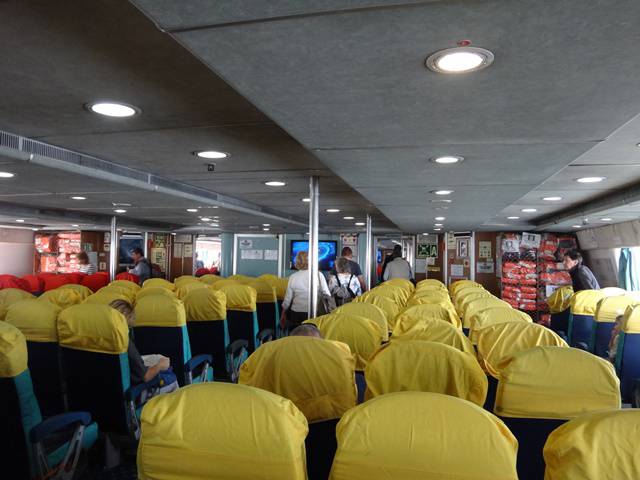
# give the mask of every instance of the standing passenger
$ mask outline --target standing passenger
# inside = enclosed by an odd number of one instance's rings
[[[345,257],[341,257],[336,261],[335,272],[330,275],[328,285],[331,292],[335,299],[338,306],[351,301],[356,297],[361,295],[362,293],[360,284],[354,273],[350,270],[351,264],[355,264],[355,262],[351,262]]]
[[[295,266],[298,271],[289,277],[288,285],[282,305],[282,312],[280,321],[280,325],[284,328],[290,330],[296,327],[309,318],[308,313],[309,285],[308,260],[308,252],[302,251],[297,254],[295,261]],[[326,295],[331,295],[328,288],[327,283],[323,275],[319,273],[319,290]]]
[[[595,290],[600,289],[599,283],[590,269],[583,264],[583,258],[580,252],[576,250],[570,250],[564,255],[563,264],[571,276],[573,285],[573,291],[576,292],[583,290]]]
[[[143,284],[145,280],[151,277],[151,265],[149,261],[144,257],[144,253],[142,249],[137,247],[132,250],[132,257],[135,263],[134,268],[129,270],[129,273],[133,274],[138,276],[140,284]]]
[[[76,255],[79,264],[78,267],[78,272],[88,274],[92,274],[96,273],[96,266],[89,262],[89,258],[86,252],[83,251]]]
[[[360,285],[360,289],[362,292],[366,291],[366,287],[363,274],[360,265],[352,259],[353,253],[351,247],[344,247],[341,252],[341,257],[347,259],[349,263],[350,271],[357,279]]]
[[[393,260],[387,264],[383,274],[383,280],[385,281],[396,278],[400,278],[413,281],[413,274],[409,262],[402,258],[402,247],[399,245],[395,245],[392,253]]]

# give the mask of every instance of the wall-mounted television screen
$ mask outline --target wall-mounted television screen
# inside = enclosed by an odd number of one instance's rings
[[[323,271],[328,271],[333,269],[337,254],[337,241],[319,241],[319,269]],[[295,260],[298,253],[302,251],[309,251],[309,242],[305,240],[292,240],[290,246],[291,269],[295,269]]]
[[[122,236],[119,240],[119,264],[133,264],[134,261],[131,255],[134,248],[139,248],[143,249],[143,238],[139,236]]]

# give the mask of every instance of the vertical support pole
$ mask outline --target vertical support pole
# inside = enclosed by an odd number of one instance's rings
[[[285,264],[284,266],[285,260],[285,249],[284,244],[285,246],[284,234],[278,234],[278,257],[277,276],[281,278],[284,276]]]
[[[309,318],[313,318],[316,316],[318,300],[319,273],[318,254],[319,245],[318,242],[319,218],[319,178],[314,176],[310,178],[309,189],[310,187],[309,218],[309,256],[308,254],[309,264],[308,268],[309,276],[309,291],[308,314]]]
[[[372,223],[372,218],[370,214],[367,214],[366,219],[366,237],[365,268],[365,285],[367,290],[370,290],[372,287],[372,281],[373,273],[375,270],[373,262],[373,246]]]
[[[149,234],[147,231],[143,232],[143,251],[144,257],[148,259],[149,257],[149,246],[148,248],[149,242]]]
[[[110,280],[114,281],[117,273],[119,258],[118,244],[117,217],[113,216],[111,219],[110,234],[110,250],[109,254],[110,262],[109,268],[110,276]]]

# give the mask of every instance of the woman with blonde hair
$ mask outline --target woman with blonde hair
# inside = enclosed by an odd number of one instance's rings
[[[308,251],[302,251],[297,254],[294,262],[297,272],[289,277],[288,285],[282,305],[282,312],[280,321],[281,327],[291,330],[309,318],[308,311],[309,287],[308,256]],[[319,292],[330,296],[330,294],[325,277],[319,273]]]

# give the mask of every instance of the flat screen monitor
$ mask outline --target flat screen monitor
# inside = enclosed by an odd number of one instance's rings
[[[319,269],[323,271],[329,271],[333,269],[337,254],[337,241],[319,241]],[[298,253],[302,251],[309,251],[309,242],[305,240],[291,240],[290,250],[291,268],[295,270],[295,260]]]
[[[133,264],[134,261],[131,255],[134,248],[139,248],[143,249],[143,238],[138,236],[124,236],[119,239],[119,264]]]

